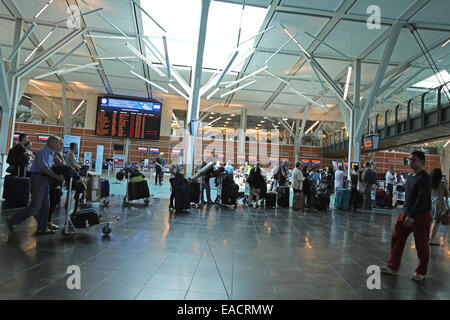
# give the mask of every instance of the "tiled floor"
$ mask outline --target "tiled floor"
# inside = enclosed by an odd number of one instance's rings
[[[190,214],[175,215],[168,212],[168,199],[155,198],[147,208],[142,201],[136,201],[132,206],[124,207],[119,197],[112,197],[109,207],[99,209],[113,215],[120,215],[121,221],[114,227],[110,238],[102,237],[101,226],[80,230],[76,236],[64,237],[59,231],[56,235],[36,237],[35,233],[36,225],[33,217],[19,227],[15,235],[8,234],[5,222],[11,211],[2,211],[0,230],[2,241],[0,245],[0,299],[450,299],[450,248],[448,244],[448,228],[440,227],[442,247],[432,247],[429,276],[423,283],[416,283],[408,279],[417,264],[416,252],[411,238],[404,253],[403,264],[398,277],[382,276],[382,290],[368,290],[366,284],[367,279],[366,268],[370,265],[381,265],[388,257],[390,236],[399,211],[355,212],[339,211],[295,213],[286,209],[272,209],[268,210],[242,207],[232,210],[217,206],[191,209]],[[66,269],[70,265],[78,265],[81,269],[81,290],[68,290]],[[167,197],[168,185],[161,187],[150,186],[156,196]],[[112,193],[120,193],[119,189],[119,185],[112,185]],[[58,222],[62,223],[62,211]]]

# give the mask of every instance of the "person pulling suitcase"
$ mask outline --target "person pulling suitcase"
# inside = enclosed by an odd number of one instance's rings
[[[58,150],[59,144],[59,138],[55,136],[51,136],[48,140],[46,146],[36,153],[36,157],[31,168],[31,186],[32,200],[30,205],[24,209],[16,213],[7,220],[9,230],[14,234],[16,231],[16,226],[24,221],[39,210],[37,234],[39,235],[48,234],[53,234],[56,232],[48,228],[49,200],[49,177],[53,178],[61,182],[64,180],[64,176],[55,174],[50,168],[53,166],[53,162],[54,152]]]

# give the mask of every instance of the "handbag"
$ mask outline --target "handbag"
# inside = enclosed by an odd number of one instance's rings
[[[364,188],[361,182],[358,180],[357,185],[357,190],[359,193],[363,193],[364,189]]]

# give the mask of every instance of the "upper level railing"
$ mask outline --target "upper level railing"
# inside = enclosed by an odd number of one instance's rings
[[[444,122],[450,121],[450,81],[439,87],[429,90],[422,94],[410,99],[405,103],[396,105],[382,113],[378,113],[375,118],[375,132],[381,133],[382,137],[390,137],[425,128],[429,126],[438,125]],[[336,152],[348,148],[348,136],[345,129],[325,137],[323,143],[325,152]],[[365,132],[368,132],[369,124],[368,122]]]

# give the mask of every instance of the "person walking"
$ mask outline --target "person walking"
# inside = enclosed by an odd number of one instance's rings
[[[7,220],[9,230],[14,233],[16,230],[16,226],[21,223],[34,214],[39,211],[37,231],[37,235],[49,234],[53,234],[55,231],[48,228],[49,200],[49,183],[48,178],[51,177],[61,182],[64,180],[64,176],[55,174],[51,169],[53,162],[54,152],[58,150],[59,146],[59,139],[55,136],[51,136],[48,140],[46,146],[37,152],[35,160],[31,168],[31,189],[32,197],[31,204],[23,210],[17,212]]]
[[[166,163],[166,161],[164,158],[164,153],[161,152],[156,158],[155,161],[155,169],[156,173],[155,178],[155,185],[158,185],[158,179],[159,181],[159,185],[162,186],[164,177],[164,167]]]
[[[57,180],[53,178],[49,178],[49,185],[50,201],[48,219],[48,228],[54,230],[59,229],[59,226],[52,222],[52,215],[60,201],[63,194],[62,189],[62,182]],[[63,140],[59,139],[58,149],[54,152],[53,161],[55,166],[61,166],[65,165],[65,161],[62,153],[63,147]]]
[[[443,174],[440,168],[437,168],[432,171],[430,175],[431,179],[431,191],[432,213],[432,219],[433,219],[431,228],[429,244],[439,246],[441,242],[437,241],[435,243],[435,238],[439,227],[441,216],[449,210],[448,205],[448,190],[446,189],[445,182],[442,181]]]
[[[16,176],[25,176],[25,172],[28,165],[29,165],[30,161],[29,155],[25,146],[29,141],[27,134],[23,133],[19,135],[19,142],[14,147],[9,150],[6,162],[13,168],[8,168],[8,172]]]
[[[299,206],[298,207],[299,212],[303,212],[304,208],[304,197],[303,190],[305,177],[303,173],[300,169],[301,163],[300,161],[297,161],[292,173],[292,187],[294,195],[294,203],[298,202]],[[292,206],[295,211],[297,208],[296,206]]]
[[[387,274],[396,275],[399,269],[403,252],[408,236],[412,232],[414,236],[415,247],[419,261],[418,266],[410,279],[417,281],[423,280],[426,276],[429,259],[429,239],[431,220],[432,220],[431,211],[432,204],[431,197],[431,184],[429,174],[424,170],[425,160],[425,154],[420,151],[413,151],[409,159],[410,165],[414,173],[408,176],[406,188],[406,196],[405,200],[404,211],[399,217],[396,223],[391,239],[391,249],[387,264],[381,267],[381,272]]]
[[[174,207],[175,195],[176,190],[175,179],[177,175],[178,174],[182,174],[183,172],[180,166],[178,165],[173,161],[172,164],[170,171],[170,177],[169,181],[171,186],[171,190],[169,206],[169,210],[173,210]]]
[[[392,200],[393,194],[393,189],[395,181],[394,171],[393,167],[390,167],[387,172],[385,176],[387,191],[391,198]]]

